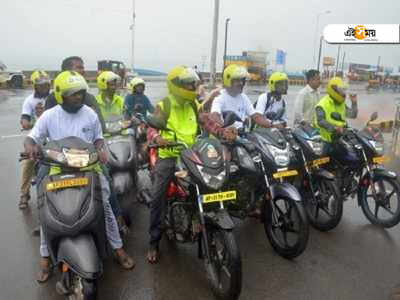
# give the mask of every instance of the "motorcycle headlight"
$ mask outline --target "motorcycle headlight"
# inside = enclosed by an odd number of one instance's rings
[[[271,145],[268,145],[268,149],[274,158],[276,164],[281,167],[287,167],[290,161],[290,153],[288,147],[287,147],[284,149],[283,150]]]
[[[68,166],[76,168],[83,168],[88,166],[89,165],[90,157],[89,153],[87,150],[67,149],[63,148],[63,153],[66,159],[67,163]]]
[[[67,160],[65,156],[62,152],[54,151],[56,150],[52,150],[48,149],[50,150],[46,150],[46,155],[51,159],[54,161],[58,162],[62,164],[64,164],[68,161]]]
[[[313,152],[318,156],[321,156],[323,153],[323,143],[320,141],[307,141],[308,145],[312,148]]]
[[[218,173],[220,174],[212,175],[206,172],[205,171],[203,166],[197,165],[197,167],[200,173],[201,174],[206,185],[213,189],[217,190],[217,189],[221,188],[224,182],[225,176],[226,178],[226,173],[225,168],[222,172]]]
[[[384,147],[383,143],[373,140],[369,140],[369,142],[373,147],[377,153],[379,155],[383,155],[384,153]]]

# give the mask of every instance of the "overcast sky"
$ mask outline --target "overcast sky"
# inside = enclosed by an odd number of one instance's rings
[[[129,28],[132,17],[132,0],[1,0],[0,11],[0,59],[10,68],[30,69],[34,68],[59,69],[62,58],[72,55],[79,55],[83,57],[88,69],[94,69],[98,59],[115,59],[130,64],[131,50],[131,32]],[[221,69],[224,43],[224,24],[227,17],[231,18],[229,30],[228,55],[240,54],[244,50],[258,50],[271,51],[269,58],[274,60],[277,47],[287,52],[287,69],[292,71],[305,69],[312,66],[316,23],[316,15],[320,12],[331,10],[330,14],[320,16],[319,35],[325,25],[334,23],[341,24],[353,23],[366,24],[393,24],[400,23],[400,0],[338,0],[332,1],[310,0],[221,0],[218,43],[218,61],[217,68]],[[214,0],[136,0],[135,59],[135,67],[166,71],[176,64],[197,65],[202,69],[202,61],[206,60],[206,70],[210,62]],[[400,67],[400,45],[347,45],[343,47],[346,54],[346,62],[377,64],[378,56],[382,56],[380,65]],[[337,57],[337,46],[324,45],[324,55]]]

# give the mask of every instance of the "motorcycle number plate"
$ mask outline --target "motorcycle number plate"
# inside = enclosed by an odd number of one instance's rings
[[[314,160],[313,160],[312,164],[313,166],[317,166],[331,162],[330,161],[330,157],[325,157],[321,158],[318,159]]]
[[[67,179],[56,181],[55,181],[48,183],[46,187],[47,191],[50,191],[58,189],[73,187],[82,186],[88,185],[89,181],[88,178],[75,178],[71,179]]]
[[[373,163],[378,164],[382,164],[386,161],[386,157],[382,156],[380,157],[374,157],[373,159]]]
[[[273,178],[277,179],[281,178],[294,176],[298,175],[298,174],[297,170],[288,170],[290,171],[286,171],[278,172],[273,174]]]
[[[228,192],[223,192],[210,194],[206,194],[201,196],[202,198],[202,202],[204,203],[208,203],[224,201],[235,200],[236,198],[236,191],[226,191]]]

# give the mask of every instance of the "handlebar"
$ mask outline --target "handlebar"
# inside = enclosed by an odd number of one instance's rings
[[[179,143],[170,143],[166,145],[150,144],[147,146],[150,148],[156,148],[154,149],[163,148],[167,148],[182,147],[186,149],[187,148],[189,148],[186,144],[182,143],[177,142]]]

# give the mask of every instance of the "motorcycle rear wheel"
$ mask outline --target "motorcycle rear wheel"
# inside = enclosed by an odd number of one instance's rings
[[[343,199],[340,194],[339,190],[335,181],[318,179],[313,179],[313,184],[314,194],[315,200],[311,194],[311,191],[304,193],[308,196],[304,200],[304,208],[310,224],[319,231],[329,231],[336,227],[339,223],[343,214]]]

